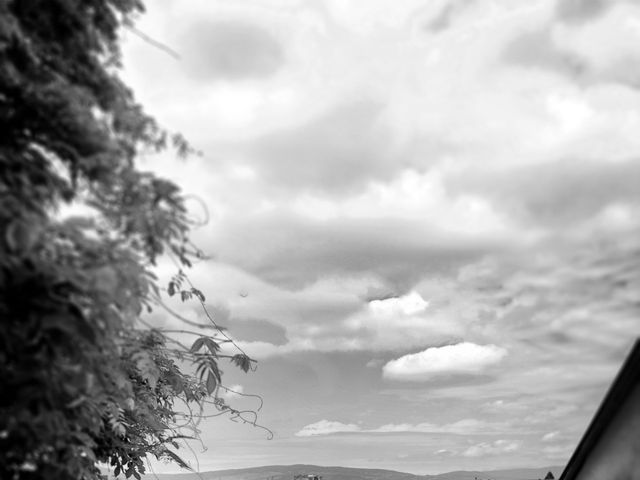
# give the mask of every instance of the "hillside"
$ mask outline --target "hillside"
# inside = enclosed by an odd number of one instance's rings
[[[157,480],[292,480],[295,474],[311,473],[321,475],[324,480],[466,480],[483,479],[502,480],[536,480],[544,477],[549,470],[558,479],[563,468],[558,466],[550,467],[488,471],[458,471],[445,473],[437,475],[418,475],[390,470],[306,465],[275,465],[242,469],[224,470],[204,472],[199,476],[192,473],[170,474],[158,474]],[[156,479],[154,475],[146,475],[145,480]]]

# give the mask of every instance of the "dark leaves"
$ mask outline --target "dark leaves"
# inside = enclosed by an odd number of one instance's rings
[[[192,468],[181,458],[176,454],[167,448],[162,449],[162,455],[164,455],[168,457],[174,461],[181,467],[190,471],[192,471]]]
[[[202,347],[204,345],[204,341],[206,337],[201,337],[197,339],[196,339],[191,348],[190,349],[190,353],[195,353],[199,351]]]
[[[252,367],[252,363],[256,361],[244,354],[236,354],[231,358],[231,362],[235,364],[245,372],[248,372]]]
[[[212,338],[203,336],[195,340],[190,350],[191,353],[197,353],[204,345],[208,349],[211,355],[216,356],[220,349],[220,345]]]
[[[218,384],[218,380],[216,376],[212,373],[210,372],[207,377],[206,387],[207,391],[207,392],[210,396],[215,390]]]
[[[199,359],[196,373],[201,381],[205,381],[206,391],[210,396],[217,388],[217,387],[221,382],[221,372],[218,367],[217,360],[214,355],[207,355]]]
[[[203,293],[199,290],[195,288],[192,288],[191,290],[192,294],[196,296],[200,302],[204,303],[205,301],[205,297]]]

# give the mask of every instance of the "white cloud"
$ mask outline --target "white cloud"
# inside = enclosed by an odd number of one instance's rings
[[[453,455],[453,452],[447,449],[440,449],[436,451],[435,450],[434,454],[440,456],[448,456]]]
[[[415,433],[441,433],[465,435],[495,433],[505,429],[508,426],[503,423],[492,423],[474,419],[463,419],[453,423],[438,425],[426,422],[417,424],[387,424],[372,430],[367,430],[367,432],[378,433],[398,433],[402,432]]]
[[[377,428],[367,429],[355,424],[347,424],[337,421],[322,420],[305,426],[298,432],[294,435],[302,437],[326,435],[338,433],[376,434],[397,433],[432,433],[462,435],[475,435],[498,434],[505,431],[510,426],[503,422],[488,422],[476,419],[468,418],[454,422],[439,425],[434,423],[424,422],[416,424],[406,423],[393,424],[393,423],[383,425]]]
[[[433,347],[415,354],[410,354],[388,362],[383,368],[383,376],[392,379],[418,381],[428,379],[434,375],[454,373],[476,373],[500,362],[507,354],[507,350],[495,345],[479,345],[467,342],[441,347]]]
[[[485,442],[479,443],[470,447],[463,452],[462,455],[468,457],[482,457],[492,455],[496,455],[513,452],[519,449],[519,442],[500,439],[490,443]]]
[[[393,315],[397,314],[412,315],[422,312],[428,307],[428,302],[421,297],[419,293],[412,291],[406,295],[399,297],[390,298],[382,300],[374,300],[368,303],[370,308],[374,314],[385,315]]]
[[[560,433],[559,431],[554,431],[546,434],[542,437],[542,441],[544,442],[548,442],[556,440]]]
[[[335,433],[348,432],[356,432],[360,431],[360,427],[355,424],[347,424],[337,421],[331,421],[324,419],[322,420],[305,426],[299,431],[295,435],[299,437],[306,437],[323,435],[327,435]]]

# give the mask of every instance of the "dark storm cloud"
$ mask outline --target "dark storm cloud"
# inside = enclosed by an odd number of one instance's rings
[[[284,63],[284,54],[282,46],[267,30],[255,25],[239,21],[208,21],[202,20],[192,25],[184,35],[184,56],[186,60],[188,71],[199,80],[262,78],[274,74]]]
[[[263,214],[222,225],[217,237],[219,260],[233,264],[273,284],[292,289],[300,289],[324,277],[339,276],[373,276],[383,280],[398,294],[404,293],[425,275],[445,273],[491,249],[495,244],[477,237],[452,235],[430,228],[427,220],[422,224],[415,221],[392,218],[366,219],[337,219],[326,221],[315,221],[288,214]]]
[[[401,164],[391,153],[389,133],[376,124],[382,105],[373,102],[363,101],[337,107],[320,117],[306,123],[301,126],[267,135],[255,142],[252,153],[257,159],[255,166],[264,181],[270,184],[288,188],[335,193],[347,193],[364,185],[372,179],[388,179],[391,174],[399,170]]]
[[[533,221],[542,224],[554,226],[568,226],[591,217],[609,205],[616,203],[631,203],[637,205],[640,201],[640,160],[634,159],[620,162],[572,161],[567,160],[536,165],[517,167],[495,174],[485,171],[464,178],[449,180],[448,185],[454,191],[475,191],[483,194],[494,200],[496,207],[508,211],[525,222]]]
[[[285,345],[288,341],[285,328],[268,320],[252,318],[235,318],[228,323],[228,326],[233,335],[237,340],[249,342],[256,342],[258,341],[270,343],[274,345]]]

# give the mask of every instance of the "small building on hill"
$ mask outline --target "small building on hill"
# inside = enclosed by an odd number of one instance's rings
[[[322,476],[315,474],[295,474],[294,476],[294,480],[322,480]]]

